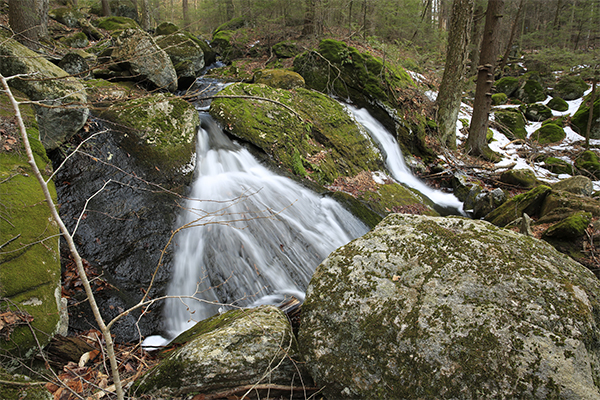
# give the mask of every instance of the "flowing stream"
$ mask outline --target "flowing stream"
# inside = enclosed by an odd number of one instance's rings
[[[207,113],[201,112],[202,125],[199,129],[195,179],[190,197],[180,218],[180,226],[187,224],[193,225],[183,230],[177,236],[173,275],[167,294],[174,296],[193,296],[204,300],[200,302],[189,299],[170,299],[165,306],[167,335],[172,338],[197,322],[227,308],[223,303],[241,306],[280,301],[286,294],[301,298],[317,265],[335,249],[366,233],[367,227],[335,201],[325,196],[320,196],[289,179],[275,174],[263,166],[244,148],[230,140]],[[413,176],[404,163],[402,154],[394,138],[367,111],[348,108],[381,148],[388,168],[394,179],[420,191],[439,205],[461,210],[463,205],[453,196],[430,188]]]

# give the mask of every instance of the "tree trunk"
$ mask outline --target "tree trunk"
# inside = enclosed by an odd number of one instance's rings
[[[456,148],[456,124],[462,96],[463,86],[463,80],[466,69],[469,39],[473,14],[474,0],[453,0],[452,9],[445,68],[437,99],[438,115],[438,125],[442,143],[451,148]]]
[[[486,15],[486,19],[481,49],[480,64],[478,67],[478,72],[472,119],[469,130],[469,134],[467,142],[468,149],[472,155],[481,157],[488,160],[495,160],[496,156],[489,148],[487,144],[486,138],[489,120],[488,119],[491,106],[491,95],[494,78],[494,67],[497,55],[498,29],[502,11],[503,10],[504,0],[489,0]]]
[[[141,7],[141,25],[142,29],[147,30],[151,29],[151,20],[150,9],[149,0],[142,0]]]
[[[39,49],[39,39],[43,38],[48,36],[48,0],[9,0],[9,25],[16,35],[16,39],[31,49]]]
[[[523,8],[524,0],[520,0],[516,15],[512,25],[510,37],[503,56],[502,61],[499,68],[502,75],[505,67],[508,61],[516,33],[517,28],[518,24]]]
[[[469,75],[472,76],[476,74],[477,68],[479,64],[481,41],[483,34],[483,23],[485,16],[485,12],[484,5],[479,1],[474,12],[472,34],[470,42],[471,50],[469,57],[471,61],[469,71]]]
[[[182,11],[183,15],[184,27],[185,30],[189,30],[191,23],[190,21],[189,8],[188,0],[182,0]]]
[[[596,93],[597,75],[594,76],[592,83],[592,90],[590,98],[590,107],[589,111],[587,127],[586,126],[585,146],[586,150],[589,150],[589,141],[591,133],[591,129],[593,121],[594,105],[596,98]]]
[[[110,6],[108,0],[101,0],[102,7],[102,11],[104,16],[109,16],[111,15]]]
[[[226,17],[229,22],[234,16],[234,7],[233,0],[226,0],[225,4],[226,8]]]
[[[305,12],[304,22],[302,34],[304,36],[309,36],[315,33],[315,16],[316,0],[306,0],[305,3],[306,7]]]

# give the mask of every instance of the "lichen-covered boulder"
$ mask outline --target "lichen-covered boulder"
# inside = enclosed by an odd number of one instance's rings
[[[116,103],[102,111],[101,115],[114,123],[114,128],[123,132],[121,145],[130,153],[138,156],[139,161],[151,169],[156,168],[164,172],[174,173],[181,172],[189,165],[195,152],[195,141],[198,127],[200,123],[197,110],[189,103],[175,96],[168,94],[156,94],[146,97]]]
[[[589,88],[588,84],[580,77],[582,76],[566,76],[560,79],[556,85],[554,89],[555,94],[561,98],[565,100],[574,100],[579,98],[583,96],[584,92]]]
[[[168,54],[172,62],[178,77],[178,84],[180,89],[186,89],[190,87],[201,73],[205,66],[204,53],[199,43],[201,41],[190,34],[184,33],[174,33],[169,35],[156,37],[155,40],[158,46]]]
[[[540,216],[545,216],[553,212],[558,209],[563,210],[571,210],[571,212],[580,211],[590,212],[594,216],[600,216],[600,201],[590,197],[562,190],[555,190],[550,191],[545,198],[539,213]]]
[[[307,367],[326,397],[332,399],[393,399],[446,398],[450,399],[515,398],[595,399],[600,397],[598,385],[600,378],[600,335],[597,328],[600,309],[600,282],[591,272],[542,241],[476,220],[392,214],[384,219],[374,230],[333,252],[317,269],[310,283],[302,310],[299,343],[307,362]]]
[[[160,48],[149,34],[139,29],[125,29],[114,41],[114,45],[111,54],[111,60],[122,68],[128,71],[131,76],[135,77],[139,80],[149,82],[153,87],[174,91],[177,89],[177,74],[170,58],[165,51]]]
[[[78,25],[78,21],[83,15],[77,10],[70,7],[59,7],[48,11],[48,16],[53,19],[70,28],[76,28]]]
[[[257,146],[272,157],[276,163],[302,178],[308,177],[321,184],[331,184],[340,176],[352,177],[363,171],[377,171],[384,167],[374,144],[360,132],[354,121],[339,103],[329,97],[317,92],[301,88],[290,90],[277,89],[261,84],[251,84],[237,83],[228,86],[218,94],[224,97],[213,100],[210,107],[210,114],[234,135]]]
[[[567,136],[563,128],[559,126],[552,123],[548,123],[543,125],[538,129],[531,135],[530,139],[537,142],[542,145],[560,142]]]
[[[81,83],[76,79],[68,76],[66,72],[29,49],[6,35],[4,30],[0,30],[0,73],[6,77],[22,74],[36,79],[11,79],[9,84],[28,96],[30,100],[37,101],[46,106],[36,106],[40,137],[44,146],[48,151],[54,149],[70,138],[81,129],[87,120],[90,111],[86,106],[87,99]]]
[[[275,54],[278,58],[293,58],[301,52],[300,47],[296,43],[292,41],[286,40],[273,45],[272,49]]]
[[[589,95],[583,102],[577,111],[572,117],[571,122],[577,132],[583,136],[586,136],[590,107],[588,103]],[[600,96],[598,96],[595,101],[593,106],[592,123],[590,134],[590,138],[596,139],[600,138]]]
[[[0,312],[3,316],[1,321],[0,350],[8,350],[16,357],[27,358],[37,353],[38,343],[43,346],[61,329],[60,309],[61,305],[61,270],[59,248],[59,230],[52,218],[39,184],[28,162],[16,124],[4,122],[14,117],[8,98],[3,93],[0,97],[3,137],[3,145],[0,149],[0,194],[3,216],[0,220],[0,242],[3,246],[0,255]],[[39,139],[34,112],[30,106],[22,105],[21,109],[36,164],[47,180],[51,171],[51,164]],[[48,186],[55,202],[56,194],[52,180]],[[61,333],[65,334],[67,326],[63,325]],[[32,330],[36,332],[37,340],[32,336]],[[21,94],[18,100],[24,100]]]
[[[287,89],[287,90],[305,86],[304,78],[298,73],[291,71],[279,69],[264,69],[255,72],[253,79],[254,83],[261,83],[269,86],[275,88]]]
[[[537,185],[538,183],[537,177],[533,171],[529,169],[511,169],[505,171],[501,173],[500,177],[500,181],[509,184],[525,188],[531,188]]]
[[[508,138],[512,140],[517,139],[524,139],[527,137],[526,122],[523,115],[519,109],[506,109],[502,110],[494,110],[494,119],[501,132]]]
[[[543,121],[552,117],[552,110],[544,104],[538,103],[529,104],[525,110],[525,117],[530,121]]]
[[[267,384],[291,386],[295,384],[311,386],[312,382],[300,361],[295,338],[288,320],[281,310],[271,306],[262,306],[254,309],[233,310],[200,322],[174,340],[174,343],[182,345],[134,384],[133,392],[137,394],[146,393],[169,397],[174,396],[198,394],[208,394],[246,385]]]
[[[491,191],[486,191],[477,195],[474,200],[473,211],[473,218],[479,219],[482,218],[501,205],[506,201],[506,194],[501,188],[497,188]]]
[[[84,48],[89,45],[89,41],[85,33],[81,32],[79,32],[63,37],[60,41],[65,45],[69,47],[76,48]]]
[[[515,96],[523,102],[528,104],[537,102],[542,101],[546,98],[545,92],[541,85],[537,80],[533,79],[529,79],[516,90]]]
[[[584,176],[578,175],[565,179],[561,180],[552,185],[553,190],[562,190],[579,195],[587,196],[589,197],[593,195],[594,189],[593,183],[591,179]]]

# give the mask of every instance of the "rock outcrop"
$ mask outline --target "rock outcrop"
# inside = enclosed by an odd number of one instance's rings
[[[317,269],[309,286],[303,307],[299,340],[309,371],[330,399],[515,398],[593,399],[600,397],[599,380],[600,335],[598,331],[600,304],[600,281],[586,268],[561,254],[543,241],[496,227],[486,222],[457,218],[428,217],[393,214],[364,236],[333,252]]]

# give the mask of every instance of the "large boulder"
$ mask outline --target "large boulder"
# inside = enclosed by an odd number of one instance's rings
[[[114,41],[114,45],[111,54],[111,60],[129,73],[132,77],[136,77],[136,79],[150,83],[154,87],[174,91],[177,89],[177,74],[170,58],[165,51],[160,48],[149,34],[139,29],[125,29]]]
[[[508,138],[512,140],[517,139],[524,139],[527,137],[526,122],[524,117],[520,110],[511,108],[509,109],[499,109],[494,111],[494,119],[502,133]]]
[[[39,184],[27,160],[16,124],[9,122],[14,116],[7,95],[1,94],[0,101],[2,108],[0,115],[0,125],[3,132],[2,146],[0,150],[0,191],[2,214],[0,221],[0,243],[3,247],[0,256],[0,350],[8,350],[17,358],[26,358],[37,353],[38,345],[45,346],[54,333],[66,334],[66,322],[61,320],[61,268],[59,256],[59,230],[52,217]],[[52,170],[44,148],[39,141],[34,112],[31,106],[22,105],[21,109],[36,163],[47,180]],[[48,186],[52,197],[56,202],[56,192],[51,180]],[[31,333],[36,332],[37,340]]]
[[[574,100],[579,98],[583,96],[584,92],[588,89],[589,86],[580,76],[566,76],[560,79],[556,85],[554,89],[554,93],[561,98],[565,100]]]
[[[179,89],[186,89],[190,87],[201,73],[205,66],[204,52],[199,44],[200,40],[189,34],[176,32],[168,35],[155,37],[155,40],[158,46],[166,52],[169,56],[177,74]]]
[[[17,75],[28,75],[21,78],[11,79],[9,82],[12,87],[24,93],[30,99],[41,103],[35,106],[38,120],[40,137],[44,146],[48,150],[54,149],[70,138],[81,129],[87,120],[89,111],[86,105],[87,100],[83,86],[77,79],[68,76],[66,72],[6,35],[5,30],[0,30],[0,73],[6,77]]]
[[[299,361],[297,344],[288,320],[281,310],[271,306],[263,306],[255,309],[233,310],[200,322],[174,340],[172,344],[181,346],[135,383],[134,392],[138,394],[147,393],[169,397],[199,393],[203,395],[239,387],[264,384],[294,386],[293,384],[311,386],[311,379]]]
[[[600,282],[591,272],[542,241],[475,220],[393,214],[364,236],[333,252],[317,269],[308,288],[306,300],[303,306],[299,340],[309,371],[329,399],[514,398],[594,399],[600,397],[599,382],[600,335],[597,328],[600,309]]]
[[[528,104],[543,101],[546,97],[544,90],[539,81],[535,79],[529,79],[524,82],[516,91],[515,96],[523,102]]]
[[[584,137],[586,134],[589,117],[590,106],[588,103],[589,95],[588,95],[572,118],[571,123],[576,131]],[[592,123],[591,127],[590,138],[596,139],[600,138],[600,96],[598,96],[595,101],[593,106]]]

